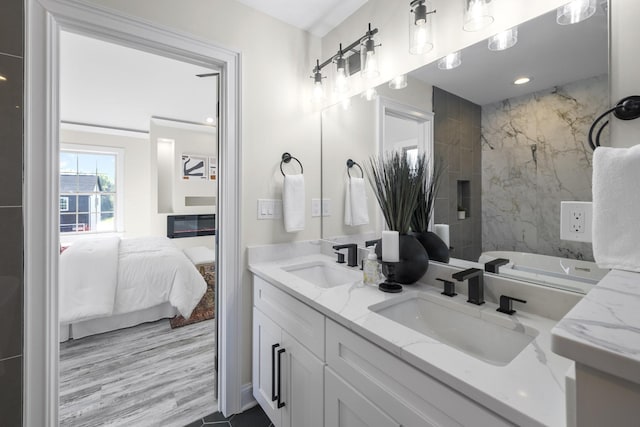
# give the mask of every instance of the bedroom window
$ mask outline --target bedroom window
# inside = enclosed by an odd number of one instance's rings
[[[61,149],[60,154],[60,172],[59,179],[60,201],[60,233],[90,233],[113,232],[119,231],[118,223],[119,217],[118,211],[120,207],[118,201],[118,152],[92,151]]]

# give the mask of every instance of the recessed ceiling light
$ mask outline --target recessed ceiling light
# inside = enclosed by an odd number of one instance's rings
[[[5,76],[1,75],[0,76],[0,81],[6,81],[7,79]]]
[[[527,77],[519,77],[521,78],[517,78],[513,83],[516,85],[522,85],[530,82],[531,80],[531,78]]]
[[[214,124],[215,119],[212,117],[207,117],[206,119],[206,123],[212,124],[213,122]]]

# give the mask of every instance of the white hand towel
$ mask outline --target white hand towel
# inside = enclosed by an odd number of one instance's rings
[[[352,226],[356,226],[369,224],[369,219],[365,184],[365,180],[362,178],[350,177],[346,184],[345,207],[345,225]]]
[[[599,147],[594,151],[593,176],[593,249],[594,257],[599,267],[640,272],[640,224],[638,212],[640,212],[640,192],[637,187],[640,182],[640,144],[630,148],[619,148]]]
[[[283,186],[283,211],[285,230],[288,232],[295,232],[303,230],[305,226],[305,190],[304,177],[301,173],[297,175],[285,175]]]

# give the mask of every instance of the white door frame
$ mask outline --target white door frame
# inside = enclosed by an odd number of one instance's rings
[[[218,317],[219,354],[218,371],[219,409],[226,415],[241,411],[241,383],[240,347],[242,287],[240,261],[241,219],[240,72],[240,53],[214,45],[207,40],[88,4],[80,0],[25,0],[26,32],[25,76],[24,221],[24,386],[23,425],[50,427],[58,425],[58,360],[59,356],[58,295],[58,258],[59,246],[58,217],[59,83],[59,34],[61,30],[79,33],[199,65],[219,68],[221,73],[220,109],[222,122],[219,149],[219,212],[217,224],[218,252],[217,257],[220,310]]]

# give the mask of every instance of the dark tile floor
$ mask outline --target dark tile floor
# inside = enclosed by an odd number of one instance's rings
[[[256,406],[240,414],[233,415],[226,419],[219,411],[187,425],[186,427],[200,427],[209,426],[232,427],[273,427],[273,425],[259,405]]]

